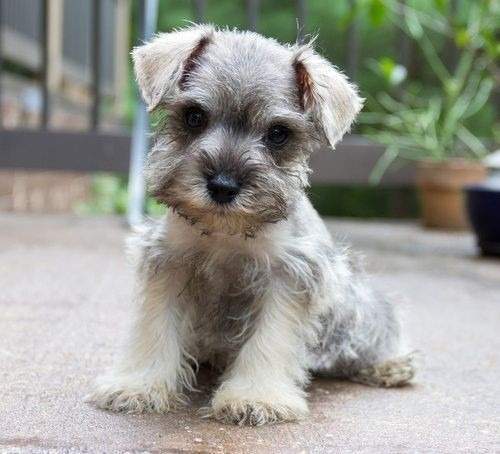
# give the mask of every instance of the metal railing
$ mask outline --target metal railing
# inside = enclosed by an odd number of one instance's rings
[[[93,130],[97,129],[100,121],[100,106],[102,102],[102,86],[110,83],[110,71],[115,69],[110,61],[110,57],[113,51],[109,44],[109,36],[103,41],[103,29],[114,30],[117,24],[113,17],[115,4],[108,0],[84,0],[80,3],[70,0],[0,0],[0,16],[2,27],[0,37],[0,48],[3,60],[7,59],[18,67],[34,75],[39,86],[40,104],[38,127],[43,130],[50,126],[53,103],[51,92],[55,92],[53,77],[56,72],[58,77],[57,85],[61,84],[63,76],[65,80],[89,89],[91,100],[88,112],[88,123]],[[67,27],[73,27],[78,24],[77,29],[69,33]],[[103,59],[106,64],[103,72]],[[78,14],[84,16],[79,19]]]
[[[130,178],[133,188],[144,183],[133,176],[140,174],[139,168],[145,153],[140,151],[131,156],[131,135],[127,133],[108,133],[100,130],[101,86],[99,82],[101,73],[100,36],[101,0],[81,0],[91,2],[91,59],[92,73],[91,94],[92,102],[88,114],[90,119],[88,131],[79,132],[55,131],[49,128],[51,111],[50,93],[47,74],[48,67],[49,45],[47,37],[50,0],[40,0],[42,4],[39,43],[41,56],[40,79],[42,90],[42,108],[39,130],[3,129],[0,116],[0,168],[60,169],[90,172],[103,171],[126,173],[131,169]],[[383,153],[383,148],[371,144],[357,136],[349,136],[339,145],[334,153],[317,153],[312,157],[313,182],[318,183],[349,185],[366,185],[372,168],[378,158]],[[356,76],[359,58],[356,25],[352,23],[346,31],[347,71],[352,78]],[[392,186],[408,186],[412,184],[414,172],[411,167],[386,175],[381,184]],[[296,0],[295,4],[299,39],[303,39],[306,33],[307,12],[308,1]],[[259,0],[246,0],[246,27],[251,30],[258,30]],[[139,0],[139,38],[143,39],[149,37],[145,30],[152,25],[147,23],[147,3],[155,0]],[[198,22],[205,22],[206,0],[193,0],[193,17]],[[408,52],[408,44],[405,39],[399,39],[400,52]],[[136,126],[136,134],[144,135],[145,121],[140,128]],[[138,114],[136,121],[141,122],[142,114]],[[0,58],[0,77],[2,71]],[[355,0],[350,0],[354,6]]]
[[[147,137],[148,127],[148,115],[147,108],[143,100],[138,96],[138,101],[136,109],[135,123],[132,135],[131,152],[129,174],[127,219],[130,225],[136,225],[141,223],[143,219],[146,191],[145,192],[146,184],[142,170],[148,150],[148,141]],[[147,41],[153,37],[156,27],[158,12],[158,0],[146,0],[140,12],[139,22],[140,26],[138,32],[139,38],[143,41]]]

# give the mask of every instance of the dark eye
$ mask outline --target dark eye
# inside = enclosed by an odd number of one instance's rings
[[[266,142],[272,146],[278,147],[283,145],[287,142],[289,135],[289,130],[285,127],[280,125],[276,125],[271,127],[268,131],[266,135]]]
[[[185,122],[188,127],[192,129],[198,129],[204,126],[206,122],[206,118],[203,110],[199,108],[188,108],[185,113]]]

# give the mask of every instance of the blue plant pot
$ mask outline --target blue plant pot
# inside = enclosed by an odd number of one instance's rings
[[[500,256],[500,189],[496,189],[482,184],[470,185],[465,188],[466,194],[466,199],[468,216],[477,238],[479,248],[484,255],[493,256]]]

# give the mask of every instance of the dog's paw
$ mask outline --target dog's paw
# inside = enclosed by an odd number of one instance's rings
[[[183,394],[167,389],[164,383],[159,382],[151,384],[138,383],[123,377],[115,377],[105,376],[99,378],[96,383],[92,392],[86,396],[84,400],[95,405],[100,408],[117,412],[130,413],[153,413],[151,412],[164,413],[177,409],[187,404],[187,398]]]
[[[352,378],[353,381],[371,386],[387,387],[397,387],[407,385],[414,378],[416,371],[416,362],[419,358],[415,351],[404,356],[381,363],[359,370]]]
[[[264,398],[254,398],[236,397],[233,395],[227,395],[224,391],[216,393],[211,402],[210,407],[202,409],[203,416],[214,418],[224,423],[242,425],[257,425],[270,424],[301,419],[306,416],[308,411],[306,400],[301,396],[294,396],[286,402],[278,400],[274,401],[268,400]]]

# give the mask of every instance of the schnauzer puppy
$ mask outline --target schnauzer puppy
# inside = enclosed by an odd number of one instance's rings
[[[415,375],[411,355],[401,351],[400,329],[393,305],[371,287],[344,247],[335,243],[306,196],[311,151],[323,143],[333,147],[349,128],[363,104],[355,88],[337,69],[313,50],[312,43],[285,46],[254,33],[222,30],[206,25],[198,25],[162,35],[132,51],[137,81],[150,111],[166,112],[166,120],[158,129],[146,169],[151,195],[169,207],[167,215],[136,233],[130,244],[137,270],[137,316],[127,346],[115,367],[99,380],[88,400],[103,408],[124,412],[165,412],[186,404],[185,392],[193,389],[197,364],[208,363],[221,371],[220,382],[205,413],[227,423],[258,425],[301,418],[308,413],[305,388],[311,373],[342,377],[374,386],[398,386],[406,383]]]

